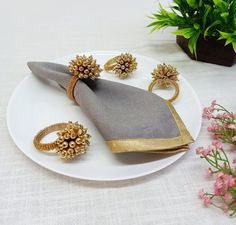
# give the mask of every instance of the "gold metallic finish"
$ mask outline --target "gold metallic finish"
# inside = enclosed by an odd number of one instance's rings
[[[137,65],[136,58],[131,55],[133,54],[127,53],[121,54],[109,60],[108,60],[104,66],[105,71],[108,72],[112,72],[116,74],[119,78],[124,79],[126,78],[137,69]]]
[[[179,92],[179,88],[178,83],[172,80],[166,80],[165,83],[165,85],[170,84],[175,88],[175,92],[173,96],[169,99],[167,100],[170,102],[172,102],[176,100],[178,96],[180,91]],[[157,85],[158,85],[159,81],[160,80],[153,80],[150,84],[148,88],[148,91],[151,92],[152,92],[154,86]]]
[[[76,84],[79,79],[77,76],[72,76],[68,84],[67,89],[67,96],[70,98],[68,99],[74,100],[74,89]]]
[[[178,76],[179,74],[176,68],[170,65],[166,65],[165,63],[161,64],[158,64],[156,68],[155,68],[151,74],[153,79],[154,80],[158,80],[159,82],[157,84],[158,87],[164,89],[168,88],[170,85],[170,83],[165,81],[171,80],[177,82],[178,80]]]
[[[188,144],[194,142],[194,140],[191,136],[178,114],[170,102],[166,101],[166,103],[170,110],[180,131],[180,136],[172,138],[152,138],[148,139],[148,138],[126,139],[112,140],[106,141],[107,145],[109,146],[113,153],[132,152],[146,152],[153,153],[153,152],[157,153],[159,152],[163,154],[167,154],[179,152],[188,150],[187,145]]]
[[[83,56],[79,56],[77,55],[75,59],[71,60],[69,63],[68,69],[71,74],[73,75],[70,80],[67,87],[67,93],[68,97],[72,100],[74,100],[74,88],[76,84],[79,79],[89,79],[93,80],[97,79],[100,75],[100,72],[103,70],[99,67],[101,66],[97,64],[95,58],[94,60],[92,56],[88,56],[88,57],[84,55]]]
[[[77,55],[75,59],[71,60],[69,63],[68,69],[70,73],[74,76],[76,76],[80,79],[89,79],[93,80],[97,79],[100,75],[100,72],[103,70],[99,67],[101,66],[97,64],[96,61],[92,56],[88,56],[88,57],[84,55],[82,56]]]
[[[147,91],[152,92],[153,89],[155,85],[156,86],[161,89],[166,89],[172,86],[175,88],[175,92],[173,96],[167,101],[172,102],[177,99],[178,96],[180,91],[179,88],[179,86],[177,82],[178,80],[178,74],[177,69],[170,65],[166,65],[165,63],[158,65],[157,66],[151,74],[152,74],[153,81],[150,84]]]
[[[38,150],[43,151],[52,151],[52,150],[56,151],[60,158],[65,159],[72,159],[79,155],[84,154],[90,144],[89,138],[90,140],[91,136],[87,133],[87,129],[77,122],[73,123],[70,121],[67,123],[59,123],[51,125],[38,132],[33,141],[34,145]],[[58,137],[55,142],[47,143],[41,143],[41,141],[44,137],[50,133],[51,133],[56,131],[60,131],[56,133]]]

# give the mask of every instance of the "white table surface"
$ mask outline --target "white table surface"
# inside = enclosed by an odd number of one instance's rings
[[[76,52],[83,52],[93,50],[115,50],[142,54],[173,65],[177,68],[192,85],[199,97],[202,105],[207,105],[214,99],[236,112],[235,94],[236,90],[236,65],[231,68],[192,61],[182,52],[175,42],[175,37],[169,33],[172,29],[151,34],[145,27],[150,21],[146,16],[155,11],[158,1],[150,0],[122,0],[118,1],[110,0],[91,1],[71,0],[64,1],[48,0],[35,1],[29,0],[1,1],[0,14],[0,25],[1,29],[0,40],[0,163],[0,225],[7,225],[95,225],[151,225],[164,224],[169,225],[176,224],[203,224],[228,225],[236,223],[236,218],[230,218],[219,210],[212,207],[205,209],[198,198],[197,193],[202,187],[208,190],[212,190],[212,181],[206,178],[205,172],[208,165],[198,157],[193,149],[177,162],[171,166],[159,172],[138,179],[116,182],[97,182],[78,180],[59,175],[38,166],[19,151],[9,136],[6,123],[6,112],[7,104],[12,92],[18,84],[29,72],[25,62],[29,60],[49,60],[67,55]],[[194,146],[207,145],[211,142],[205,128],[208,123],[204,122],[198,139]]]

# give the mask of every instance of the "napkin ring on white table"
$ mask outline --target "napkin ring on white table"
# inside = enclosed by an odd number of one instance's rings
[[[89,139],[92,137],[87,133],[87,129],[77,122],[74,123],[70,121],[67,123],[57,123],[49,126],[45,128],[38,132],[33,141],[35,147],[40,151],[49,151],[54,150],[59,155],[61,159],[72,159],[79,155],[86,153],[86,151],[90,143]],[[47,143],[42,143],[41,140],[47,135],[58,130],[57,134],[58,138],[53,142]]]
[[[175,88],[175,92],[173,96],[167,101],[172,102],[177,99],[178,96],[180,91],[179,88],[179,86],[177,82],[178,81],[178,77],[177,77],[179,73],[178,74],[177,69],[170,65],[166,65],[165,63],[157,65],[157,66],[151,74],[153,79],[148,88],[148,92],[152,92],[153,89],[155,85],[156,86],[161,89],[166,89],[172,86]]]
[[[100,72],[103,70],[99,67],[101,66],[97,64],[95,59],[91,55],[87,57],[87,56],[84,55],[82,56],[77,55],[75,59],[71,60],[69,63],[68,69],[72,76],[68,84],[67,89],[67,96],[72,100],[74,100],[74,88],[76,84],[79,79],[89,79],[93,80],[97,79],[100,75]]]
[[[110,59],[105,63],[104,68],[106,72],[112,72],[116,74],[120,79],[124,79],[126,78],[137,69],[137,64],[136,59],[132,54],[128,53],[123,53],[119,55]]]

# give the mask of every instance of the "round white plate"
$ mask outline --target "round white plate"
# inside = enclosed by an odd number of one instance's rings
[[[28,72],[29,74],[18,86],[12,95],[8,106],[7,115],[8,128],[11,136],[15,143],[21,151],[33,161],[46,168],[53,171],[67,176],[84,179],[101,181],[108,180],[123,180],[138,177],[155,172],[168,166],[184,155],[184,152],[170,156],[162,156],[154,154],[132,153],[115,154],[111,153],[97,129],[81,111],[79,107],[69,100],[64,91],[54,82],[45,80],[46,81],[39,80]],[[61,160],[54,153],[44,153],[37,151],[33,145],[32,141],[36,133],[41,129],[51,124],[66,121],[78,121],[88,128],[90,134],[92,135],[91,144],[86,154],[75,160],[70,162],[65,162]],[[187,81],[180,75],[179,82],[181,92],[174,106],[191,134],[196,139],[200,129],[201,123],[201,109],[199,101],[194,91]],[[101,78],[110,80],[138,87],[146,90],[151,80],[150,74],[158,63],[162,63],[144,56],[134,54],[138,63],[138,69],[130,78],[123,80],[118,79],[115,75],[102,71]],[[120,53],[118,52],[88,52],[83,54],[88,55],[92,54],[100,65],[104,65],[108,59]],[[67,65],[70,60],[75,58],[75,54],[52,61]],[[164,90],[156,91],[160,96],[167,97],[171,95],[171,91]],[[45,141],[55,140],[56,136],[53,134],[45,138]]]

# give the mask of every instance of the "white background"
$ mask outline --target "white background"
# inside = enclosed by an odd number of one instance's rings
[[[180,71],[191,84],[200,98],[202,105],[208,105],[213,98],[232,110],[236,111],[235,93],[236,89],[236,65],[231,68],[192,61],[185,55],[175,43],[175,37],[170,33],[173,29],[151,34],[145,26],[151,21],[146,17],[157,8],[157,1],[145,0],[122,0],[118,1],[108,0],[93,1],[71,0],[63,1],[49,0],[33,1],[27,0],[15,1],[11,0],[7,1],[2,0],[0,10],[0,102],[0,225],[36,225],[40,224],[47,225],[128,225],[187,224],[205,224],[228,225],[236,223],[236,218],[230,218],[220,211],[214,208],[205,209],[197,196],[198,191],[203,187],[207,190],[212,190],[212,181],[206,177],[207,164],[196,156],[194,148],[176,163],[160,172],[141,178],[127,181],[115,182],[94,182],[78,180],[62,176],[46,170],[35,164],[19,151],[8,134],[6,123],[6,107],[11,94],[17,85],[29,72],[25,62],[31,60],[51,60],[75,52],[83,52],[93,50],[114,50],[142,54],[173,65]],[[207,123],[205,121],[195,146],[208,145],[210,140],[206,130]],[[231,156],[236,156],[236,152],[228,151]]]

